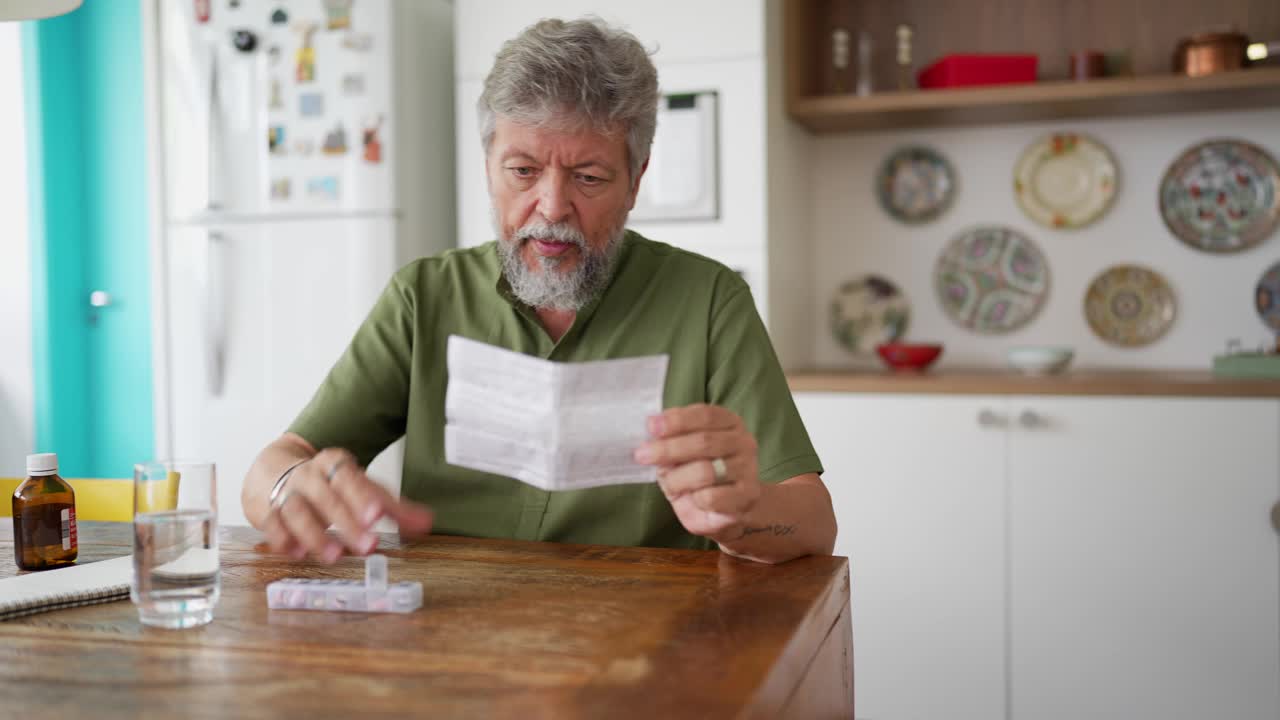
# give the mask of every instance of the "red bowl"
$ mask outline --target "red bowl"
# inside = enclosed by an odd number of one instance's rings
[[[944,347],[940,344],[918,343],[887,343],[876,346],[877,352],[886,364],[895,370],[923,371],[929,367],[941,354]]]

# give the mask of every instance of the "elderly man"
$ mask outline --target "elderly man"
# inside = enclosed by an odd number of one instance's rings
[[[597,21],[541,21],[502,46],[478,104],[497,242],[414,261],[396,274],[336,365],[291,428],[258,456],[245,482],[241,499],[247,516],[280,552],[332,562],[344,553],[367,554],[376,544],[369,527],[387,515],[408,535],[426,532],[567,542],[706,548],[769,563],[832,550],[836,530],[832,506],[814,453],[746,284],[735,273],[707,258],[644,238],[624,227],[646,168],[659,98],[656,70],[636,38]],[[649,441],[635,449],[635,461],[658,467],[659,482],[550,493],[508,478],[451,466],[444,461],[446,340],[452,333],[554,361],[583,361],[667,353],[670,358],[662,413],[648,419]],[[362,466],[402,434],[407,438],[400,500],[367,478]]]

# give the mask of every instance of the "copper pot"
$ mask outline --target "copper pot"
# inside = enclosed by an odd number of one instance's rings
[[[1174,54],[1174,71],[1194,77],[1203,76],[1243,68],[1247,61],[1246,57],[1247,37],[1241,33],[1229,32],[1213,32],[1194,35],[1180,41]]]

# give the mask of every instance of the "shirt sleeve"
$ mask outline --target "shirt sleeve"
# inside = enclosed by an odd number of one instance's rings
[[[710,403],[728,408],[741,416],[757,440],[759,474],[762,482],[775,483],[806,473],[822,473],[823,469],[797,410],[784,374],[748,287],[735,276],[724,292],[725,300],[714,307],[710,327],[707,388]]]
[[[408,281],[407,268],[393,278],[355,334],[349,345],[308,403],[289,428],[317,448],[340,447],[352,452],[362,465],[367,465],[382,450],[404,434],[407,416],[416,304],[412,283]]]

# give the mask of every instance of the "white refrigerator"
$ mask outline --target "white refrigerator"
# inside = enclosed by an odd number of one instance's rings
[[[239,498],[243,478],[257,453],[285,430],[325,376],[396,269],[410,259],[454,245],[452,50],[452,5],[442,0],[156,0],[154,6],[154,103],[162,158],[156,200],[163,208],[163,240],[156,244],[156,333],[157,454],[217,462],[219,517],[223,524],[244,524]],[[371,465],[371,474],[398,491],[401,455],[397,444]]]

